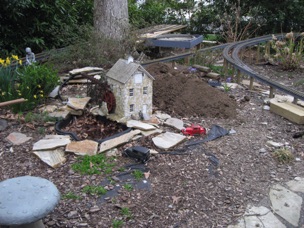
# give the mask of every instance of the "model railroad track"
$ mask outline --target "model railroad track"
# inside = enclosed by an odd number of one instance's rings
[[[243,62],[240,58],[240,54],[241,50],[261,43],[264,43],[272,39],[272,35],[267,35],[269,36],[264,36],[256,38],[249,39],[244,41],[237,42],[226,46],[223,51],[223,56],[226,61],[240,71],[257,80],[267,85],[271,88],[279,90],[287,94],[292,96],[297,99],[304,100],[304,93],[296,90],[290,87],[283,85],[264,76],[260,74],[259,74],[253,70]],[[276,35],[277,38],[280,39],[284,36],[281,35]]]

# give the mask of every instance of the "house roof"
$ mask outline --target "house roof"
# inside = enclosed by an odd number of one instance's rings
[[[123,59],[119,59],[114,65],[106,74],[107,77],[117,81],[121,83],[125,84],[137,70],[139,70],[143,72],[149,77],[153,80],[154,80],[154,77],[148,72],[139,64],[134,62],[131,62],[127,63],[127,60]]]

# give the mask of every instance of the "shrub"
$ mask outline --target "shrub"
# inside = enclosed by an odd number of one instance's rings
[[[304,33],[300,33],[302,34],[297,38],[294,34],[295,33],[291,32],[286,34],[285,39],[281,40],[278,40],[276,36],[273,35],[273,37],[271,41],[271,47],[274,49],[275,53],[273,56],[273,60],[274,60],[280,65],[281,65],[284,70],[294,70],[298,68],[303,57],[303,51]],[[265,58],[270,58],[267,54]]]
[[[16,63],[22,64],[18,57],[13,55],[12,57],[8,57],[4,60],[0,58],[0,90],[1,94],[0,99],[1,102],[6,101],[22,98],[26,99],[28,101],[21,103],[12,105],[11,107],[14,113],[30,110],[34,108],[38,105],[45,101],[48,95],[54,88],[59,82],[59,78],[56,71],[55,71],[50,67],[46,65],[41,65],[35,64],[27,66],[19,67]]]

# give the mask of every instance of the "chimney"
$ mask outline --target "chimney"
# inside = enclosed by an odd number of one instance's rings
[[[128,56],[127,63],[128,64],[134,61],[134,58],[132,56]]]

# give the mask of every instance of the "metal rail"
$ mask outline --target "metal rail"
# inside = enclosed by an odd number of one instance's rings
[[[241,50],[247,47],[256,45],[262,43],[266,42],[272,39],[272,35],[267,35],[269,36],[257,37],[259,38],[254,38],[239,42],[233,43],[224,48],[223,55],[224,59],[236,68],[242,72],[267,85],[271,87],[279,90],[283,92],[292,96],[297,99],[304,100],[304,93],[296,90],[292,88],[288,87],[270,79],[256,72],[247,65],[240,59],[239,54]],[[284,36],[282,35],[276,35],[277,38],[280,39]]]

